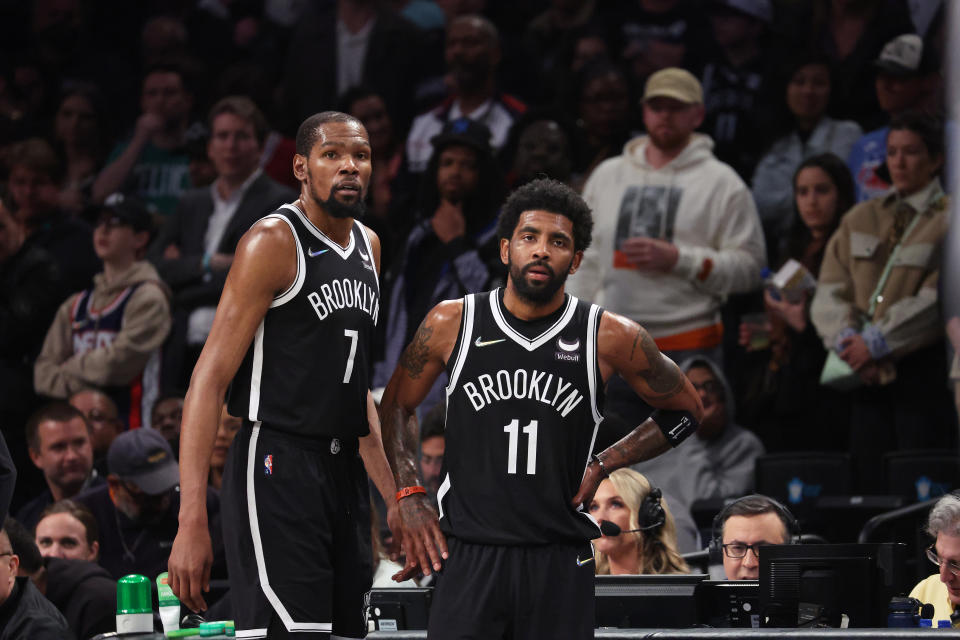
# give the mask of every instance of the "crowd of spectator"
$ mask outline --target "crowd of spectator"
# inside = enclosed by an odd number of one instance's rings
[[[334,108],[363,121],[374,153],[366,219],[382,240],[382,310],[373,377],[382,387],[421,320],[436,302],[500,285],[505,278],[494,227],[505,194],[536,177],[549,176],[580,190],[593,211],[595,239],[567,291],[639,322],[690,377],[707,411],[697,436],[667,455],[610,476],[589,508],[630,531],[656,501],[660,524],[621,541],[598,544],[597,572],[687,572],[680,554],[701,547],[690,509],[697,500],[733,498],[753,492],[754,460],[768,451],[849,450],[859,486],[868,492],[883,453],[904,448],[957,449],[960,320],[945,318],[940,270],[951,202],[944,183],[943,76],[947,3],[897,0],[542,0],[534,1],[364,0],[213,2],[33,1],[3,8],[0,66],[0,390],[3,431],[19,476],[11,510],[46,559],[29,569],[80,635],[104,626],[64,604],[77,584],[162,572],[177,526],[177,461],[183,394],[207,335],[240,237],[256,220],[297,197],[292,134],[304,116]],[[609,382],[598,451],[634,427],[652,411],[617,377]],[[421,469],[434,496],[441,480],[443,417],[442,381],[424,405]],[[220,541],[217,496],[228,447],[241,422],[223,410],[210,472],[210,529]],[[817,283],[792,297],[769,285],[768,275],[794,261]],[[39,595],[0,557],[0,594],[36,602]],[[784,514],[770,506],[748,504],[726,524],[767,516],[776,530]],[[746,551],[731,569],[754,576]],[[5,525],[0,554],[19,544]],[[820,374],[847,367],[839,382]]]

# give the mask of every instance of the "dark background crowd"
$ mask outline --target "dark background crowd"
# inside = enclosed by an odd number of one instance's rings
[[[382,240],[382,295],[374,383],[383,386],[420,321],[435,303],[504,283],[495,229],[499,205],[512,188],[546,175],[582,191],[597,220],[596,245],[570,290],[640,322],[692,379],[708,411],[697,438],[639,469],[670,498],[682,553],[702,548],[705,509],[758,488],[789,502],[813,524],[817,513],[799,506],[829,493],[899,496],[892,506],[942,495],[957,480],[956,347],[960,346],[960,320],[941,312],[944,285],[939,279],[946,226],[943,60],[947,17],[944,3],[897,0],[279,0],[9,0],[0,4],[0,424],[19,475],[10,510],[45,555],[98,564],[66,567],[37,560],[29,573],[46,571],[47,597],[67,599],[78,591],[55,586],[54,574],[74,587],[139,571],[152,577],[163,570],[177,526],[176,460],[183,395],[206,336],[239,238],[252,223],[300,193],[291,169],[296,128],[305,117],[325,109],[349,112],[365,124],[374,156],[365,221]],[[614,381],[597,445],[602,449],[646,416]],[[436,491],[443,453],[442,413],[432,411],[423,432],[423,481]],[[240,421],[224,411],[211,464],[210,527],[218,528],[216,496],[227,450]],[[791,259],[816,283],[795,294],[772,278]],[[832,354],[852,368],[856,384],[824,386],[820,375]],[[919,452],[923,472],[895,486],[892,470],[903,452]],[[666,88],[655,95],[646,80],[666,68]],[[865,516],[849,528],[836,527],[833,538],[852,539]],[[73,618],[78,634],[98,628]],[[424,408],[441,401],[440,382]],[[882,254],[878,269],[863,265]],[[889,256],[893,276],[881,275]]]

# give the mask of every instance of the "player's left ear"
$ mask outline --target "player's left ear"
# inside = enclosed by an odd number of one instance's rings
[[[505,238],[500,238],[500,256],[501,262],[505,265],[509,265],[509,249],[510,243],[509,239]]]
[[[584,251],[576,251],[573,257],[570,268],[567,275],[573,275],[578,269],[581,263],[583,257]]]

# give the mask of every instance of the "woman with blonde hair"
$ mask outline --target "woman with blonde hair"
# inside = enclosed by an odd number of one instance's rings
[[[615,536],[604,536],[594,541],[596,569],[597,575],[636,574],[664,574],[689,573],[689,568],[677,550],[677,534],[674,519],[659,489],[652,486],[645,476],[629,468],[622,468],[613,472],[599,486],[589,508],[590,514],[599,521],[606,520],[616,525],[622,532]]]

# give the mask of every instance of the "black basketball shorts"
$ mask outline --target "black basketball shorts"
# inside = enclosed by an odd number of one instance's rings
[[[437,578],[428,627],[428,638],[439,640],[499,640],[506,637],[521,640],[585,640],[594,638],[595,608],[593,551],[590,543],[531,546],[502,546],[474,544],[450,538],[448,544],[450,554]]]
[[[355,439],[309,439],[272,430],[263,424],[246,422],[231,445],[224,473],[221,510],[233,608],[238,638],[363,638],[366,634],[366,607],[372,580],[372,556],[368,482]]]

